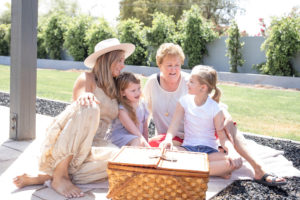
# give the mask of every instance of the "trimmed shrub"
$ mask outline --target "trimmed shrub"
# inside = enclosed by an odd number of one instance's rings
[[[185,53],[188,58],[188,67],[191,68],[198,64],[201,64],[204,56],[208,54],[207,47],[206,49],[206,44],[213,41],[218,35],[213,31],[213,27],[212,23],[208,22],[201,16],[201,12],[198,6],[193,5],[190,10],[184,12],[180,23],[182,24],[180,31],[183,33],[183,48]]]
[[[147,28],[145,29],[146,33],[147,42],[149,46],[151,46],[148,50],[148,54],[149,56],[148,61],[148,65],[155,66],[156,64],[155,58],[158,47],[162,44],[166,42],[171,42],[176,43],[176,41],[174,37],[176,34],[176,26],[174,21],[173,20],[173,16],[168,16],[162,13],[156,12],[155,12],[153,16],[152,26],[151,28]]]
[[[63,48],[64,40],[64,34],[65,30],[66,30],[64,25],[65,23],[63,20],[63,15],[61,14],[54,14],[52,15],[51,15],[46,23],[44,35],[45,45],[48,56],[52,59],[56,59],[60,60],[61,58],[61,52]]]
[[[106,39],[115,37],[116,34],[114,33],[113,29],[112,29],[104,18],[99,18],[99,20],[95,23],[91,25],[86,34],[85,39],[87,46],[88,50],[88,54],[90,54],[94,52],[94,48],[97,43],[101,41]]]
[[[0,55],[7,56],[11,55],[10,54],[10,24],[1,24],[0,27]]]
[[[47,53],[45,45],[44,34],[44,27],[41,25],[39,25],[37,31],[37,58],[46,59],[47,57]]]
[[[243,65],[245,61],[242,57],[242,54],[241,49],[242,49],[244,45],[244,41],[242,44],[240,41],[240,34],[238,26],[236,22],[234,20],[227,32],[228,33],[228,37],[226,40],[227,51],[226,56],[229,57],[230,69],[231,72],[237,73],[238,71],[237,67]]]
[[[83,61],[88,55],[88,46],[85,40],[85,37],[88,29],[92,23],[92,18],[88,16],[84,15],[79,15],[81,16],[75,17],[73,18],[68,25],[67,31],[65,33],[65,41],[64,45],[67,50],[72,57],[73,57],[75,61]]]
[[[126,43],[126,42],[134,44],[136,48],[134,52],[130,57],[126,59],[126,64],[135,65],[146,65],[147,51],[146,42],[143,36],[142,31],[143,24],[137,19],[127,19],[129,20],[121,21],[118,25],[118,34],[120,41],[121,42]]]
[[[267,59],[265,64],[256,65],[254,68],[258,69],[261,73],[266,74],[273,75],[288,76],[297,75],[297,72],[292,68],[291,60],[296,54],[300,49],[300,16],[289,16],[287,17],[277,18],[273,18],[270,26],[267,32],[267,38],[261,47],[264,51],[265,49]]]

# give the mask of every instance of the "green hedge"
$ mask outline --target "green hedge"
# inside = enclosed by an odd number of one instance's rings
[[[156,52],[159,46],[164,43],[167,42],[171,42],[176,43],[176,41],[174,37],[176,34],[176,26],[174,21],[173,20],[173,16],[168,16],[164,14],[159,12],[156,12],[153,14],[152,27],[148,28],[145,28],[146,34],[147,43],[150,48],[148,48],[149,59],[148,60],[148,65],[155,66],[156,64]]]
[[[1,24],[0,27],[0,55],[7,56],[11,55],[10,54],[10,25],[8,24]]]
[[[135,19],[127,19],[129,20],[122,21],[119,23],[118,28],[118,36],[121,42],[135,44],[136,48],[133,54],[127,59],[126,60],[126,64],[135,65],[140,65],[145,66],[147,62],[147,53],[146,40],[143,34],[143,25],[139,20]]]
[[[45,28],[44,35],[44,39],[47,55],[48,53],[49,58],[54,59],[60,60],[62,59],[61,54],[62,49],[63,51],[64,37],[64,33],[66,30],[65,23],[66,25],[65,19],[67,18],[60,14],[54,14],[49,17],[49,18],[46,23]]]
[[[188,67],[191,68],[196,65],[201,64],[204,56],[208,54],[206,45],[216,39],[217,35],[212,28],[212,24],[206,21],[200,14],[201,13],[199,7],[194,5],[190,10],[184,12],[182,20],[180,23],[182,24],[180,31],[183,33],[183,49],[185,53],[188,58]]]
[[[65,41],[64,45],[67,50],[72,57],[73,57],[75,61],[83,61],[88,55],[88,46],[85,40],[85,38],[87,31],[91,25],[92,23],[92,18],[88,16],[84,15],[80,15],[80,16],[72,18],[72,20],[70,20],[69,24],[65,33]]]
[[[92,24],[90,27],[87,31],[85,38],[85,40],[87,44],[88,50],[88,54],[90,54],[94,52],[94,48],[97,43],[105,39],[111,38],[116,36],[116,34],[113,29],[109,26],[108,22],[103,18],[99,18],[97,22]]]
[[[277,18],[273,18],[271,25],[267,32],[267,38],[263,44],[261,48],[266,51],[267,60],[265,64],[256,65],[255,67],[262,73],[272,75],[290,76],[294,75],[298,75],[291,63],[291,60],[296,54],[300,49],[300,16],[286,16],[288,17]]]

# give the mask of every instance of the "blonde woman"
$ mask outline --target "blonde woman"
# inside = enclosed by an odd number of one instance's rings
[[[121,44],[117,38],[100,41],[95,47],[95,52],[85,59],[84,64],[92,71],[83,73],[77,78],[73,88],[73,103],[64,111],[53,120],[52,124],[48,127],[45,140],[42,146],[41,155],[39,161],[39,166],[40,172],[38,176],[31,176],[24,174],[15,178],[14,181],[15,185],[20,188],[28,185],[39,184],[43,184],[46,180],[51,180],[51,187],[60,194],[68,198],[79,197],[85,194],[74,184],[80,184],[89,183],[100,180],[107,177],[106,170],[107,161],[116,153],[117,147],[105,140],[106,133],[111,123],[118,115],[117,92],[114,79],[119,75],[124,66],[125,59],[132,54],[135,48],[134,44],[125,43]]]

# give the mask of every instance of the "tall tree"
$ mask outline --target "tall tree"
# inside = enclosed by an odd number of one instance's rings
[[[72,16],[72,17],[76,16],[80,14],[80,8],[78,4],[78,0],[41,0],[40,4],[40,8],[41,6],[43,11],[44,10],[47,12],[42,15],[42,16],[47,18],[53,14],[62,13],[66,15],[67,16]]]
[[[238,11],[244,11],[238,5],[239,0],[121,0],[120,5],[120,19],[122,20],[127,19],[132,17],[137,18],[147,26],[151,26],[152,16],[154,12],[161,12],[167,15],[174,15],[174,21],[177,22],[180,18],[184,10],[190,10],[191,6],[196,4],[200,8],[200,12],[203,17],[207,19],[212,21],[217,27],[220,26],[228,25],[231,19],[233,19]]]
[[[230,27],[228,30],[228,37],[225,42],[226,42],[227,50],[226,56],[229,57],[229,61],[231,68],[230,66],[230,71],[236,73],[238,72],[238,66],[240,66],[241,68],[245,61],[243,58],[242,53],[242,49],[244,45],[244,42],[240,42],[240,32],[237,23],[234,21],[233,20]]]

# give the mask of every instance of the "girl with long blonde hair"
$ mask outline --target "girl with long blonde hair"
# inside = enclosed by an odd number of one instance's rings
[[[161,146],[172,147],[172,139],[178,129],[178,125],[180,121],[184,120],[184,139],[182,145],[177,149],[187,151],[207,153],[210,166],[210,175],[215,176],[220,176],[224,178],[229,178],[232,171],[236,169],[232,164],[232,160],[236,159],[240,160],[239,168],[242,164],[242,162],[240,156],[236,151],[232,143],[228,139],[223,126],[225,117],[218,103],[220,99],[221,92],[217,86],[217,73],[212,67],[199,65],[193,68],[191,74],[188,84],[188,94],[180,98],[175,111],[170,127],[169,127],[165,141],[161,143]],[[218,152],[218,144],[214,133],[217,132],[221,145],[227,153],[222,152]],[[212,97],[209,96],[212,91],[215,91]]]

